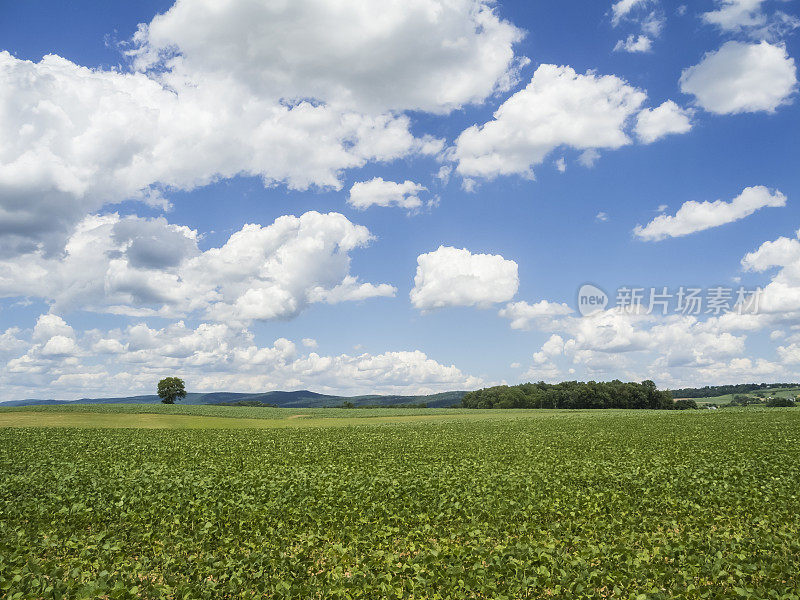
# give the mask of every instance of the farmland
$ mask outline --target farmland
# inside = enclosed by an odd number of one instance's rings
[[[611,598],[798,598],[800,594],[800,410],[747,408],[718,411],[519,411],[275,409],[212,407],[83,408],[72,406],[0,411],[0,589],[7,598]],[[182,417],[196,420],[192,427],[169,426]],[[159,427],[143,425],[141,419],[162,419]]]
[[[700,388],[687,388],[670,390],[674,399],[693,399],[700,405],[712,404],[721,406],[730,404],[736,395],[762,401],[768,398],[795,399],[800,393],[800,387],[796,384],[768,384],[764,383],[758,384],[741,384],[714,386],[707,386]]]
[[[766,388],[753,392],[747,393],[742,395],[755,399],[762,399],[770,397],[793,399],[800,395],[800,388],[794,387],[778,387],[774,388]],[[729,404],[737,394],[730,393],[717,396],[704,397],[700,398],[694,398],[699,405],[713,404],[721,406]]]

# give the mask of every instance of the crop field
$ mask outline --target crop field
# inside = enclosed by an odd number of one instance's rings
[[[226,414],[205,416],[181,414],[112,412],[87,412],[71,411],[65,414],[59,414],[55,411],[39,412],[16,411],[0,412],[0,427],[50,427],[109,428],[184,429],[241,429],[331,427],[365,424],[396,423],[485,418],[478,414],[457,415],[444,412],[435,415],[411,414],[381,414],[389,411],[375,411],[379,414],[342,416],[330,415],[316,415],[312,412],[295,410],[292,414],[281,415],[269,414],[274,409],[261,409],[264,413],[263,418],[238,416],[235,412]]]
[[[435,411],[391,413],[355,410],[291,419],[295,413],[258,412],[274,423],[314,419],[312,426],[240,426],[244,412],[201,413],[207,406],[187,417],[210,420],[208,427],[164,428],[93,426],[36,426],[36,420],[0,427],[0,590],[2,598],[365,599],[398,598],[440,599],[593,598],[655,599],[678,598],[799,598],[800,589],[800,409],[729,409],[717,411]],[[65,409],[0,411],[0,418],[139,418],[155,415],[168,420],[182,415],[113,410],[85,412]]]
[[[379,408],[348,409],[338,408],[294,408],[248,407],[210,405],[156,404],[77,404],[15,407],[0,407],[0,416],[7,416],[20,413],[39,415],[60,415],[77,413],[135,415],[143,414],[166,415],[185,415],[196,416],[279,420],[298,416],[319,418],[353,418],[386,417],[416,415],[436,416],[447,415],[476,415],[475,411],[470,409],[450,409],[428,408],[423,409]]]

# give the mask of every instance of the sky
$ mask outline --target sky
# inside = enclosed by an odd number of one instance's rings
[[[747,382],[796,381],[800,355],[800,200],[797,79],[800,19],[797,0],[620,1],[358,0],[185,0],[125,3],[32,1],[0,4],[0,399],[76,398],[151,393],[162,376],[181,376],[190,391],[259,391],[301,389],[340,394],[385,393],[417,394],[533,381],[651,379],[662,388]]]

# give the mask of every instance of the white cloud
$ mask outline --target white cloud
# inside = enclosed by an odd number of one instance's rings
[[[792,238],[780,237],[775,240],[765,242],[756,250],[745,255],[741,262],[743,268],[747,271],[761,272],[777,268],[777,272],[763,289],[758,301],[758,307],[761,312],[781,318],[784,324],[788,323],[795,324],[800,317],[800,249],[800,241],[798,237]]]
[[[316,340],[312,338],[304,338],[301,340],[303,345],[304,346],[308,348],[314,349],[318,347],[318,344]]]
[[[522,377],[528,381],[543,381],[551,383],[556,383],[564,380],[563,372],[557,366],[541,353],[539,352],[533,354],[533,364],[523,373]],[[570,372],[574,372],[572,369]]]
[[[266,227],[250,223],[235,233],[220,247],[201,252],[197,246],[197,234],[193,230],[169,224],[163,219],[123,218],[115,214],[87,217],[70,236],[63,256],[50,256],[41,251],[0,261],[0,295],[37,297],[52,303],[57,310],[79,309],[118,314],[176,316],[198,314],[214,320],[244,322],[252,320],[290,319],[315,302],[333,303],[395,294],[395,287],[385,284],[362,283],[350,273],[350,252],[367,245],[373,237],[365,227],[353,224],[341,214],[309,212],[299,216],[282,216]]]
[[[573,313],[573,311],[567,304],[550,302],[546,300],[542,300],[534,304],[530,304],[524,301],[515,302],[507,305],[499,311],[499,316],[511,320],[510,325],[512,329],[529,329],[535,326],[538,329],[547,329],[550,323],[555,321],[560,317]]]
[[[621,0],[612,4],[612,25],[617,28],[623,21],[635,24],[640,28],[641,34],[637,36],[633,34],[629,35],[625,40],[619,40],[614,49],[615,51],[640,52],[646,52],[650,51],[653,39],[659,37],[663,28],[666,19],[663,11],[659,5],[651,0]],[[653,4],[657,5],[653,8],[649,6]]]
[[[535,373],[549,373],[558,375],[563,371],[555,361],[582,367],[585,377],[602,378],[623,376],[636,380],[651,378],[656,371],[666,378],[685,377],[684,373],[742,354],[745,350],[746,335],[736,335],[732,332],[742,328],[738,322],[720,317],[701,321],[694,316],[672,315],[664,317],[639,313],[622,312],[616,309],[610,309],[585,317],[565,316],[552,318],[540,323],[537,329],[555,332],[533,356],[533,365],[528,376],[535,377]],[[745,327],[752,329],[752,323],[745,323]]]
[[[742,260],[742,265],[746,270],[763,271],[775,267],[789,267],[800,261],[800,242],[796,239],[792,239],[780,236],[777,240],[764,242],[756,251],[747,254]]]
[[[6,399],[46,395],[50,397],[73,398],[91,395],[128,395],[136,393],[152,393],[159,377],[180,373],[191,391],[234,391],[257,392],[279,389],[299,389],[308,388],[327,393],[428,393],[456,389],[474,389],[483,383],[481,379],[466,374],[453,365],[441,364],[418,350],[389,351],[380,354],[338,355],[325,356],[312,352],[303,355],[292,341],[280,337],[269,346],[258,346],[251,331],[219,323],[202,323],[195,328],[179,322],[157,329],[142,323],[121,329],[87,332],[78,339],[57,334],[45,340],[25,343],[26,348],[19,348],[19,339],[14,350],[25,352],[0,367],[0,391]],[[6,332],[15,337],[19,330]]]
[[[747,307],[741,314],[734,305],[732,311],[714,316],[649,313],[645,310],[623,311],[613,308],[583,318],[567,312],[545,318],[514,321],[515,311],[507,310],[501,315],[512,320],[512,329],[536,329],[552,336],[533,357],[532,367],[525,377],[538,378],[536,373],[563,376],[570,364],[581,370],[581,377],[594,379],[618,377],[636,380],[652,378],[661,386],[681,387],[757,380],[792,380],[800,359],[800,281],[800,231],[792,238],[782,237],[766,242],[741,260],[744,270],[760,272],[777,269],[756,299],[755,306]],[[773,342],[783,341],[783,345],[775,347],[776,359],[747,353],[747,335],[761,332]],[[740,291],[732,290],[732,304],[740,300]],[[744,289],[744,299],[748,300],[750,287]],[[552,303],[541,301],[544,308]],[[787,336],[786,329],[796,333]],[[527,303],[514,303],[524,308]]]
[[[6,356],[18,353],[28,346],[28,343],[19,337],[22,331],[19,327],[11,327],[0,334],[0,354]]]
[[[705,54],[700,63],[684,70],[680,79],[681,92],[695,96],[697,104],[709,112],[720,114],[730,114],[761,111],[772,112],[782,105],[790,102],[797,83],[795,63],[782,45],[774,45],[764,41],[752,44],[734,41],[728,41],[719,50]]]
[[[644,109],[638,114],[635,130],[637,136],[641,142],[648,144],[670,134],[683,134],[691,130],[692,126],[691,119],[692,111],[680,108],[675,102],[670,100],[653,109]]]
[[[55,337],[74,338],[74,330],[60,316],[53,314],[44,314],[39,316],[33,330],[33,334],[32,339],[37,342],[45,342],[50,339]]]
[[[705,23],[719,27],[722,31],[735,33],[744,32],[756,39],[776,39],[800,26],[800,20],[779,10],[769,15],[765,12],[764,7],[766,0],[716,0],[717,10],[702,13],[701,17]]]
[[[577,161],[583,166],[587,168],[592,168],[600,157],[600,153],[593,149],[588,149],[581,153]]]
[[[362,210],[374,205],[382,207],[397,206],[411,211],[419,208],[422,204],[418,194],[427,190],[426,186],[407,180],[402,183],[386,181],[378,176],[369,181],[354,183],[349,193],[348,203],[355,208]]]
[[[473,126],[463,131],[457,139],[452,153],[461,175],[491,179],[499,175],[518,174],[531,177],[533,167],[541,163],[550,152],[561,146],[568,146],[579,150],[612,149],[632,143],[625,131],[626,121],[636,113],[647,95],[616,76],[602,76],[591,72],[581,75],[568,66],[541,65],[526,88],[514,94],[497,109],[493,120],[481,126]]]
[[[491,2],[480,0],[414,0],[402,3],[296,1],[289,3],[221,3],[210,0],[188,2],[181,0],[140,30],[128,47],[138,72],[86,68],[50,54],[37,63],[17,59],[7,52],[0,52],[0,168],[0,254],[18,254],[42,248],[49,253],[61,252],[67,234],[84,215],[110,204],[134,198],[163,208],[169,190],[189,190],[238,175],[259,176],[266,185],[281,183],[293,189],[341,187],[342,171],[377,161],[389,161],[415,153],[439,153],[443,142],[429,138],[414,139],[405,109],[445,113],[511,88],[524,61],[514,56],[513,45],[523,37],[521,31],[497,16]]]
[[[762,12],[762,6],[766,0],[717,0],[718,9],[704,13],[700,16],[706,23],[716,25],[727,31],[735,31],[747,27],[759,26],[765,24],[766,17]]]
[[[563,339],[560,335],[554,334],[541,346],[541,352],[547,356],[551,357],[563,354],[565,347],[565,343]]]
[[[330,289],[323,285],[318,285],[311,289],[308,294],[308,300],[313,303],[318,302],[325,302],[329,304],[334,304],[347,301],[358,301],[376,297],[393,297],[397,291],[395,287],[387,284],[381,284],[377,285],[369,283],[359,283],[357,278],[347,274],[341,282]]]
[[[106,338],[101,338],[90,347],[92,351],[98,354],[121,354],[126,351],[126,347],[116,339]]]
[[[648,4],[651,0],[619,0],[612,5],[612,22],[615,26],[619,24],[620,21],[635,9],[639,8]]]
[[[361,166],[367,162],[391,160],[415,152],[437,152],[441,146],[429,140],[417,140],[408,132],[408,117],[383,115],[368,116],[302,100],[291,106],[262,99],[235,82],[206,80],[169,89],[145,75],[86,69],[57,56],[46,56],[38,63],[18,60],[6,52],[0,52],[0,137],[7,141],[0,152],[0,252],[26,252],[41,246],[52,252],[61,251],[66,233],[86,214],[106,204],[133,198],[162,205],[161,188],[187,190],[239,174],[260,176],[266,184],[282,182],[297,190],[314,186],[340,188],[340,170]]]
[[[765,207],[781,207],[786,205],[786,196],[777,190],[773,192],[763,186],[747,187],[729,203],[721,200],[700,202],[692,201],[685,202],[674,216],[659,215],[645,226],[637,225],[633,233],[641,239],[648,241],[658,241],[671,237],[678,237],[716,227],[742,219]]]
[[[596,220],[600,222],[606,222],[610,219],[609,218],[606,212],[601,211],[600,210],[595,217]]]
[[[643,32],[653,38],[659,37],[666,21],[666,18],[661,10],[657,10],[649,13],[641,20],[641,27]]]
[[[481,102],[495,92],[507,90],[514,84],[518,66],[512,46],[522,38],[523,32],[497,16],[492,2],[485,0],[408,0],[401,2],[294,0],[290,2],[219,3],[215,0],[179,0],[165,13],[157,16],[137,33],[132,53],[140,70],[166,64],[170,70],[170,81],[183,76],[232,80],[247,86],[256,96],[280,99],[316,98],[337,107],[368,113],[410,110],[445,113],[468,104]]]
[[[761,358],[755,360],[745,357],[739,357],[724,361],[711,361],[707,364],[696,368],[693,373],[686,373],[691,379],[684,378],[684,382],[695,385],[723,385],[730,381],[745,382],[772,380],[792,380],[793,370],[784,365]]]
[[[71,356],[77,353],[77,348],[74,338],[58,335],[49,339],[44,345],[41,351],[42,356],[48,357],[55,356]]]
[[[469,250],[440,246],[437,250],[419,256],[414,287],[409,294],[413,305],[423,311],[450,306],[476,306],[485,308],[494,303],[508,301],[515,295],[518,288],[518,267],[516,262],[504,259],[501,255],[473,254]]]
[[[624,51],[630,53],[645,53],[651,51],[652,47],[652,40],[648,37],[644,35],[637,35],[631,34],[624,40],[619,40],[614,47],[614,51]]]

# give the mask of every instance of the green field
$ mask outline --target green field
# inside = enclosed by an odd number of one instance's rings
[[[628,598],[637,600],[676,598],[799,598],[800,585],[800,409],[730,409],[722,411],[623,411],[293,410],[208,407],[128,407],[48,407],[0,411],[0,595],[5,598],[297,598],[454,598]]]
[[[102,410],[87,411],[74,409],[63,411],[50,407],[46,410],[27,410],[21,409],[0,411],[0,428],[55,427],[65,428],[160,429],[259,429],[325,427],[464,420],[483,420],[495,418],[507,418],[511,415],[494,415],[464,410],[457,411],[437,409],[421,410],[386,409],[358,409],[354,410],[215,407],[191,406],[173,410],[159,410],[158,404],[152,412],[145,410],[128,410],[131,405],[119,405],[120,410],[114,410],[113,405],[101,405],[109,408]]]
[[[169,405],[159,404],[86,404],[52,405],[17,407],[0,407],[0,417],[13,413],[52,414],[59,415],[77,413],[128,415],[146,414],[165,415],[179,415],[255,419],[284,419],[303,415],[321,419],[346,417],[350,418],[406,416],[411,415],[475,415],[475,411],[468,409],[443,409],[429,408],[421,409],[382,408],[347,409],[339,408],[284,408],[262,407],[238,407],[211,405],[185,405],[179,404]]]

